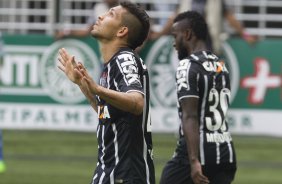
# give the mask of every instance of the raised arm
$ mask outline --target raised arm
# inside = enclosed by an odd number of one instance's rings
[[[97,112],[97,103],[94,95],[90,92],[89,88],[82,86],[81,79],[82,81],[83,75],[80,71],[84,69],[84,66],[80,63],[76,63],[74,56],[72,56],[66,51],[67,50],[63,48],[59,50],[59,58],[58,56],[59,63],[58,68],[63,72],[64,72],[68,79],[79,86],[82,92],[85,96],[91,105],[93,109]]]
[[[258,39],[258,37],[248,34],[245,30],[243,26],[236,18],[233,12],[229,10],[225,12],[225,17],[228,22],[236,31],[244,40],[250,44],[251,44],[255,43]]]
[[[132,113],[136,115],[140,115],[143,111],[144,101],[144,97],[141,93],[137,92],[130,92],[128,93],[120,92],[105,88],[99,85],[93,80],[85,69],[82,69],[81,72],[82,73],[84,77],[82,79],[82,87],[85,88],[89,89],[89,91],[93,94],[97,95],[101,98],[108,102],[108,103],[121,110]]]

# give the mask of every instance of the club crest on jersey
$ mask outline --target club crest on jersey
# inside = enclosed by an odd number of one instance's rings
[[[206,71],[219,73],[222,72],[228,72],[228,71],[223,61],[212,62],[210,61],[206,61],[202,63],[202,64]]]
[[[118,58],[120,61],[120,66],[123,74],[124,74],[127,85],[129,85],[135,82],[139,82],[138,70],[136,64],[135,58],[130,54],[122,54],[118,56]]]
[[[101,119],[106,119],[111,118],[110,115],[108,108],[108,106],[98,106],[98,118]]]
[[[105,72],[103,72],[100,78],[100,85],[106,88],[108,87],[107,82],[107,75],[109,75]]]

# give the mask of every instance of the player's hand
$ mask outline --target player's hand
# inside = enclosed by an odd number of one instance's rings
[[[77,63],[75,61],[74,56],[70,56],[66,49],[63,48],[59,50],[59,55],[58,59],[60,63],[58,66],[59,69],[62,70],[69,79],[76,84],[80,85],[81,80],[83,76],[82,75],[78,69],[77,67]]]
[[[251,45],[255,44],[258,40],[258,36],[251,35],[245,32],[244,32],[242,36],[242,37],[247,43]]]
[[[83,64],[79,62],[77,66],[77,68],[82,75],[81,81],[79,86],[84,95],[90,100],[93,99],[93,93],[90,91],[88,83],[82,82],[83,77],[89,78],[87,77],[90,77],[91,78],[88,73],[86,69]]]
[[[191,164],[191,175],[192,179],[195,184],[208,184],[209,182],[208,178],[202,174],[202,169],[201,165],[199,161],[195,161],[195,162]]]
[[[99,89],[99,85],[95,82],[89,74],[87,70],[85,68],[80,62],[78,67],[79,69],[79,71],[83,76],[81,80],[81,89],[90,91],[87,93],[91,93],[91,95],[96,94],[97,94]]]

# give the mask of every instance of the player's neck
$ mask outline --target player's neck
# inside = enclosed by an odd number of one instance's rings
[[[112,41],[110,42],[100,42],[100,50],[103,60],[104,63],[108,63],[111,58],[120,50],[120,48],[125,47],[126,47],[128,46],[122,43],[123,42],[116,41]]]
[[[199,51],[203,51],[207,50],[206,43],[202,41],[198,41],[194,43],[192,48],[191,53],[194,53]]]

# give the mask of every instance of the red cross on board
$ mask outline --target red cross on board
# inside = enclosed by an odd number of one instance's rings
[[[241,84],[242,88],[250,88],[250,93],[248,99],[250,103],[254,104],[258,104],[262,103],[266,94],[267,89],[270,88],[275,88],[280,87],[281,83],[281,79],[280,75],[271,75],[270,72],[270,67],[269,63],[266,59],[262,58],[257,58],[255,61],[255,73],[253,76],[249,76],[242,79]]]

